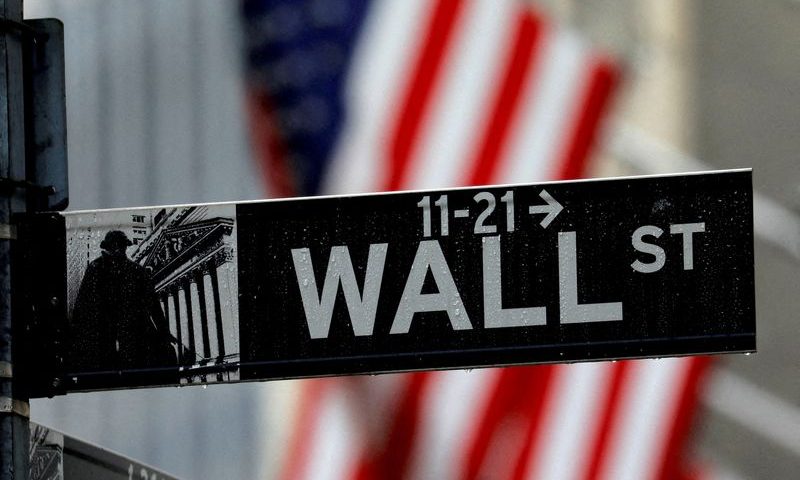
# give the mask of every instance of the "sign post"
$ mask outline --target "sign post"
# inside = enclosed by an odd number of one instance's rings
[[[37,365],[32,394],[47,395],[89,390],[441,369],[755,351],[751,171],[736,170],[708,173],[334,197],[29,215],[21,230],[29,276],[27,280],[36,312],[46,312],[30,328],[28,364]]]
[[[20,328],[20,313],[15,303],[13,310],[11,297],[12,277],[11,256],[15,233],[12,216],[26,210],[25,192],[8,185],[14,181],[26,179],[26,164],[22,34],[13,27],[22,23],[22,0],[0,0],[0,89],[0,175],[0,226],[0,480],[28,479],[28,442],[29,436],[28,413],[28,399],[20,389],[15,375],[21,369],[14,365]]]

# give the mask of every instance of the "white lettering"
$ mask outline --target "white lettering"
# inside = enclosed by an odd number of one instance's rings
[[[683,256],[684,270],[693,270],[693,234],[705,232],[705,225],[704,221],[699,223],[695,223],[675,224],[670,226],[670,234],[682,234],[683,246]]]
[[[651,263],[645,263],[637,259],[631,265],[635,271],[643,273],[651,273],[659,271],[664,265],[666,260],[666,255],[664,250],[660,247],[654,244],[643,242],[643,236],[651,236],[658,238],[663,234],[663,230],[655,226],[649,225],[645,225],[635,230],[632,236],[632,245],[637,251],[653,255],[654,259]]]
[[[312,339],[328,337],[337,293],[340,285],[343,291],[355,336],[366,336],[372,334],[374,325],[387,248],[387,243],[370,245],[364,282],[363,297],[359,291],[348,247],[344,246],[335,246],[331,248],[328,265],[320,298],[309,250],[305,248],[292,249],[291,251],[309,332]]]
[[[424,240],[419,244],[390,332],[391,334],[408,333],[414,314],[421,312],[446,311],[453,329],[458,330],[473,329],[470,321],[439,243],[435,240]],[[438,289],[438,293],[425,294],[421,293],[428,270],[430,270]]]
[[[484,314],[485,328],[498,328],[540,325],[546,325],[546,307],[515,308],[502,309],[502,276],[500,240],[499,236],[483,237],[483,280]]]
[[[577,268],[576,232],[558,232],[558,239],[560,307],[561,324],[598,322],[605,321],[618,321],[623,319],[622,302],[578,304],[577,285]]]

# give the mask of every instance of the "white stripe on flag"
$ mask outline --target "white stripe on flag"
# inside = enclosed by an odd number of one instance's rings
[[[348,403],[350,399],[344,390],[346,385],[340,382],[329,382],[321,393],[324,397],[316,404],[321,410],[314,425],[312,438],[307,439],[306,448],[301,455],[306,463],[300,469],[304,473],[303,478],[326,480],[335,480],[347,478],[351,471],[359,452],[362,441],[362,437],[356,429],[358,425],[350,415],[351,407]]]
[[[348,115],[330,164],[325,173],[322,193],[336,194],[374,191],[387,170],[384,147],[389,129],[405,86],[409,72],[408,63],[412,61],[421,41],[419,32],[424,26],[432,3],[425,0],[388,0],[373,3],[353,56],[345,92],[345,99]]]
[[[538,451],[530,452],[532,457],[527,479],[562,479],[566,480],[580,478],[586,470],[589,459],[589,446],[596,433],[598,422],[602,415],[601,409],[604,404],[602,400],[607,394],[606,390],[610,382],[612,364],[604,362],[557,366],[553,384],[549,387],[552,391],[544,411],[546,416],[540,433],[543,437],[536,444],[542,447]]]
[[[604,469],[599,472],[599,478],[619,480],[642,480],[652,478],[658,474],[666,444],[666,435],[669,431],[681,396],[692,358],[670,358],[657,360],[641,360],[633,362],[628,382],[622,387],[619,410],[621,417],[616,421],[604,454],[605,460]]]
[[[420,422],[420,428],[412,455],[411,478],[428,479],[455,479],[460,470],[465,440],[473,437],[479,415],[485,411],[491,393],[499,375],[500,369],[479,369],[470,372],[458,371],[432,372],[432,383],[424,400]]]
[[[545,44],[540,66],[535,67],[535,77],[526,87],[523,97],[520,115],[512,131],[509,146],[495,178],[499,182],[528,182],[546,179],[557,163],[563,150],[582,100],[581,95],[586,79],[587,52],[575,32],[549,29],[543,37]]]
[[[442,77],[434,97],[430,118],[425,121],[418,151],[414,153],[408,177],[411,188],[439,188],[455,186],[463,177],[463,173],[472,157],[473,140],[486,124],[489,109],[501,74],[506,54],[510,49],[509,41],[514,42],[506,33],[513,27],[515,19],[523,6],[517,2],[498,2],[494,0],[475,0],[470,2],[455,36],[451,53],[444,61]]]

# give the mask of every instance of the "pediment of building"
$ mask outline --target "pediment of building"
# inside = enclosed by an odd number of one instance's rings
[[[179,225],[165,228],[142,254],[140,262],[143,266],[151,268],[154,274],[160,272],[171,265],[180,263],[196,256],[222,242],[224,236],[230,235],[233,227],[233,220],[226,218],[216,218],[185,225]]]

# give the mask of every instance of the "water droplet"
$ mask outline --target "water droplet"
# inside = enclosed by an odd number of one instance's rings
[[[306,279],[303,279],[303,286],[307,286],[306,287],[309,285],[309,281],[306,277]]]

